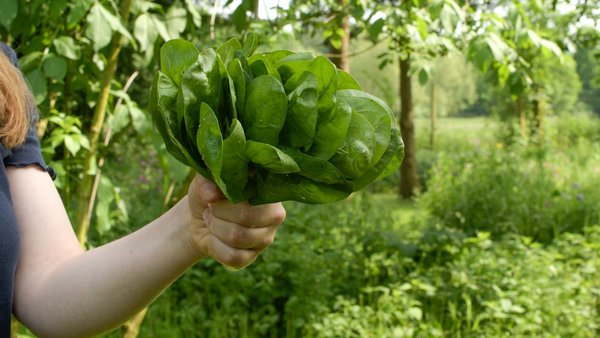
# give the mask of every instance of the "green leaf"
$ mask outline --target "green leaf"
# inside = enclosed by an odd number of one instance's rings
[[[416,17],[417,31],[418,31],[421,38],[424,42],[427,38],[428,34],[428,25],[426,21],[420,16],[417,15]]]
[[[360,86],[352,76],[343,70],[339,69],[336,70],[337,76],[337,90],[348,89],[350,89],[361,90]]]
[[[282,174],[288,174],[300,171],[300,169],[294,159],[276,147],[269,145],[269,144],[248,140],[246,143],[246,156],[249,160],[251,162],[263,168],[267,169],[271,172]]]
[[[148,117],[144,111],[133,101],[129,100],[127,103],[127,105],[131,119],[132,124],[137,133],[142,134],[140,135],[145,135],[150,128],[151,128],[151,124]]]
[[[170,127],[169,120],[173,120],[172,116],[178,114],[174,110],[174,102],[176,99],[178,90],[173,81],[166,75],[161,72],[157,72],[152,85],[149,100],[149,110],[156,126],[164,141],[167,151],[174,157],[181,162],[193,168],[197,172],[206,177],[210,177],[210,173],[207,170],[205,164],[194,158],[186,148],[180,143]]]
[[[246,81],[241,63],[239,59],[233,59],[227,67],[229,75],[233,83],[236,99],[236,110],[238,115],[243,116],[244,114],[244,108],[246,96]]]
[[[101,11],[101,4],[95,3],[92,7],[87,16],[87,26],[85,32],[85,36],[92,41],[94,51],[98,51],[103,48],[107,46],[110,42],[112,38],[113,31],[110,25],[104,18]]]
[[[72,60],[78,60],[81,56],[81,47],[77,45],[72,37],[66,36],[62,36],[57,38],[52,42],[56,50],[57,54],[58,54]]]
[[[250,198],[249,202],[254,205],[290,200],[311,204],[330,203],[338,201],[343,199],[350,195],[351,191],[347,185],[332,185],[313,181],[299,175],[281,175],[270,173],[263,178],[258,186],[256,195]]]
[[[295,53],[281,58],[275,65],[280,75],[282,82],[287,84],[288,79],[294,74],[303,72],[308,69],[309,66],[314,57],[311,53]]]
[[[18,11],[18,0],[2,0],[0,3],[0,8],[2,9],[0,12],[0,24],[8,30],[10,30],[13,20],[17,17]]]
[[[80,149],[81,147],[80,143],[75,141],[71,135],[65,135],[64,142],[65,147],[68,149],[71,154],[71,155],[75,156]]]
[[[255,54],[248,59],[248,63],[252,73],[254,77],[258,77],[264,75],[270,75],[274,77],[279,81],[281,81],[280,75],[275,65],[271,63],[269,59],[267,59],[264,55],[260,54]]]
[[[258,35],[252,32],[248,32],[244,37],[243,45],[242,47],[242,51],[246,57],[248,57],[252,56],[256,49],[258,45]]]
[[[112,225],[111,219],[110,215],[111,205],[115,199],[113,190],[114,188],[112,183],[109,178],[104,175],[100,179],[98,188],[97,199],[97,203],[95,208],[96,224],[96,229],[100,235],[105,233],[111,229]]]
[[[205,162],[212,176],[211,177],[224,193],[228,192],[221,179],[221,173],[223,158],[223,139],[217,118],[213,110],[206,103],[202,102],[200,105],[199,124],[197,128],[196,144],[204,162]]]
[[[337,78],[336,67],[330,60],[322,56],[317,56],[311,63],[308,70],[314,74],[318,81],[317,91],[319,95],[318,106],[319,112],[331,110],[334,105],[333,100],[337,85],[336,82]]]
[[[95,0],[80,0],[74,1],[69,3],[70,8],[69,13],[67,16],[67,26],[69,29],[74,28],[76,24],[77,24],[83,19],[90,8],[94,1]]]
[[[242,124],[237,120],[233,120],[231,132],[227,138],[223,142],[223,156],[221,177],[227,187],[228,197],[233,204],[247,199],[244,189],[248,181],[248,161],[245,150],[246,146],[246,142]]]
[[[174,5],[172,5],[167,11],[165,21],[166,28],[168,32],[171,37],[178,37],[185,31],[187,24],[187,12],[184,8]]]
[[[336,152],[330,161],[347,179],[351,179],[359,177],[363,175],[370,169],[376,142],[376,138],[375,131],[367,119],[357,112],[353,111],[352,116],[346,137],[343,144]]]
[[[375,42],[378,40],[379,36],[383,30],[384,25],[385,23],[385,19],[381,18],[377,20],[372,24],[368,26],[369,39],[373,42]]]
[[[350,105],[353,111],[365,117],[369,123],[374,128],[375,134],[375,148],[370,148],[372,151],[372,164],[378,161],[388,147],[392,128],[395,128],[395,118],[392,109],[380,99],[365,92],[353,90],[341,90],[336,93],[338,99],[344,101]]]
[[[326,160],[308,155],[300,151],[299,149],[290,147],[281,147],[282,151],[289,155],[297,164],[300,170],[298,174],[316,181],[330,184],[345,183],[344,175]]]
[[[108,123],[111,128],[112,133],[114,134],[118,133],[124,129],[129,124],[130,120],[130,114],[128,110],[128,107],[124,105],[120,105],[115,111],[108,119]]]
[[[47,94],[47,81],[40,69],[36,69],[31,72],[26,74],[26,77],[31,88],[36,105],[42,104],[46,98]]]
[[[181,105],[178,109],[178,119],[184,118],[185,124],[185,129],[191,142],[196,142],[196,137],[199,119],[198,114],[198,104],[203,103],[208,105],[212,111],[219,111],[222,87],[221,76],[217,59],[218,56],[214,50],[209,48],[201,52],[198,56],[196,62],[184,70],[181,82]]]
[[[55,20],[64,14],[65,11],[68,5],[67,0],[53,0],[51,6],[50,6],[48,15],[50,19]]]
[[[67,62],[63,57],[57,56],[53,54],[49,54],[49,56],[45,60],[43,66],[43,70],[46,76],[54,80],[61,82],[66,75],[67,71]]]
[[[161,47],[160,54],[160,63],[161,71],[172,79],[178,87],[181,85],[181,80],[183,72],[197,61],[199,54],[198,50],[194,44],[180,39],[175,39],[167,42]]]
[[[88,26],[86,29],[86,35],[93,43],[94,50],[97,51],[107,46],[111,42],[113,32],[117,32],[126,38],[130,41],[135,41],[129,32],[123,25],[118,17],[110,12],[102,5],[98,2],[95,3],[90,10],[87,17]]]
[[[283,87],[277,79],[269,75],[264,75],[256,78],[247,86],[244,114],[241,117],[241,122],[244,124],[246,133],[248,139],[269,144],[275,146],[279,143],[279,135],[285,121],[288,106],[287,97]]]
[[[333,109],[319,113],[315,137],[312,145],[308,153],[313,156],[327,160],[331,158],[336,151],[343,143],[349,127],[352,115],[352,108],[345,102],[341,100],[337,100]]]
[[[397,171],[401,164],[404,156],[404,147],[399,129],[393,128],[390,138],[389,145],[384,154],[378,162],[362,176],[356,179],[352,180],[353,190],[357,191],[363,188],[373,181],[384,178]]]
[[[312,143],[315,136],[318,116],[317,106],[318,98],[316,77],[311,72],[304,72],[296,88],[288,96],[288,109],[283,130],[282,137],[285,143],[293,147],[303,147],[308,146]]]
[[[225,66],[228,66],[230,62],[234,59],[236,52],[242,48],[240,43],[236,38],[232,38],[221,45],[216,51],[220,56]]]
[[[144,13],[136,18],[134,25],[134,35],[138,42],[141,51],[145,51],[151,48],[152,49],[158,37],[158,33],[155,27],[154,21],[152,19],[152,14],[148,13]]]

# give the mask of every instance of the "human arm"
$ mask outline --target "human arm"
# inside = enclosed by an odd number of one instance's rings
[[[252,207],[245,203],[233,205],[225,201],[214,185],[207,180],[197,177],[190,187],[189,195],[157,220],[129,235],[106,245],[86,252],[81,249],[72,229],[60,197],[48,175],[34,165],[22,168],[8,168],[8,176],[21,236],[20,259],[16,275],[14,309],[18,318],[35,333],[43,337],[84,337],[102,332],[117,326],[156,298],[160,293],[198,260],[210,256],[229,266],[242,267],[252,262],[261,250],[271,243],[278,225],[284,220],[285,212],[280,203]]]

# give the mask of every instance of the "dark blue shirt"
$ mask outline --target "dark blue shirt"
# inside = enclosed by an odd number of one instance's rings
[[[49,170],[45,163],[41,154],[39,142],[34,122],[30,128],[25,143],[15,148],[9,150],[0,144],[0,153],[2,157],[2,163],[0,167],[0,337],[10,337],[12,306],[13,302],[14,280],[15,272],[18,260],[19,246],[19,240],[18,227],[6,173],[6,167],[11,166],[20,167],[30,165],[36,165],[45,170]],[[7,55],[16,67],[17,63],[16,54],[11,48],[0,42],[0,51]]]

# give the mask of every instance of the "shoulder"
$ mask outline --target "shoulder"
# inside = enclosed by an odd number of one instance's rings
[[[13,65],[17,66],[17,56],[15,50],[10,47],[4,43],[0,41],[0,52],[4,53],[11,61],[13,64]]]

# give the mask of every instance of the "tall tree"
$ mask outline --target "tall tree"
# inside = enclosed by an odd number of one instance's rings
[[[405,155],[401,170],[401,180],[398,193],[404,198],[411,198],[416,194],[419,188],[415,139],[412,85],[412,75],[417,74],[419,79],[422,83],[427,82],[432,61],[437,55],[445,55],[448,51],[456,49],[455,45],[465,17],[463,10],[456,2],[451,0],[423,1],[418,0],[410,1],[398,1],[393,0],[374,3],[368,12],[377,13],[383,16],[372,22],[369,31],[371,36],[377,38],[381,36],[389,41],[390,52],[380,55],[381,60],[380,67],[384,67],[392,63],[393,58],[399,58],[400,76],[399,95],[401,99],[400,125],[405,146]]]

